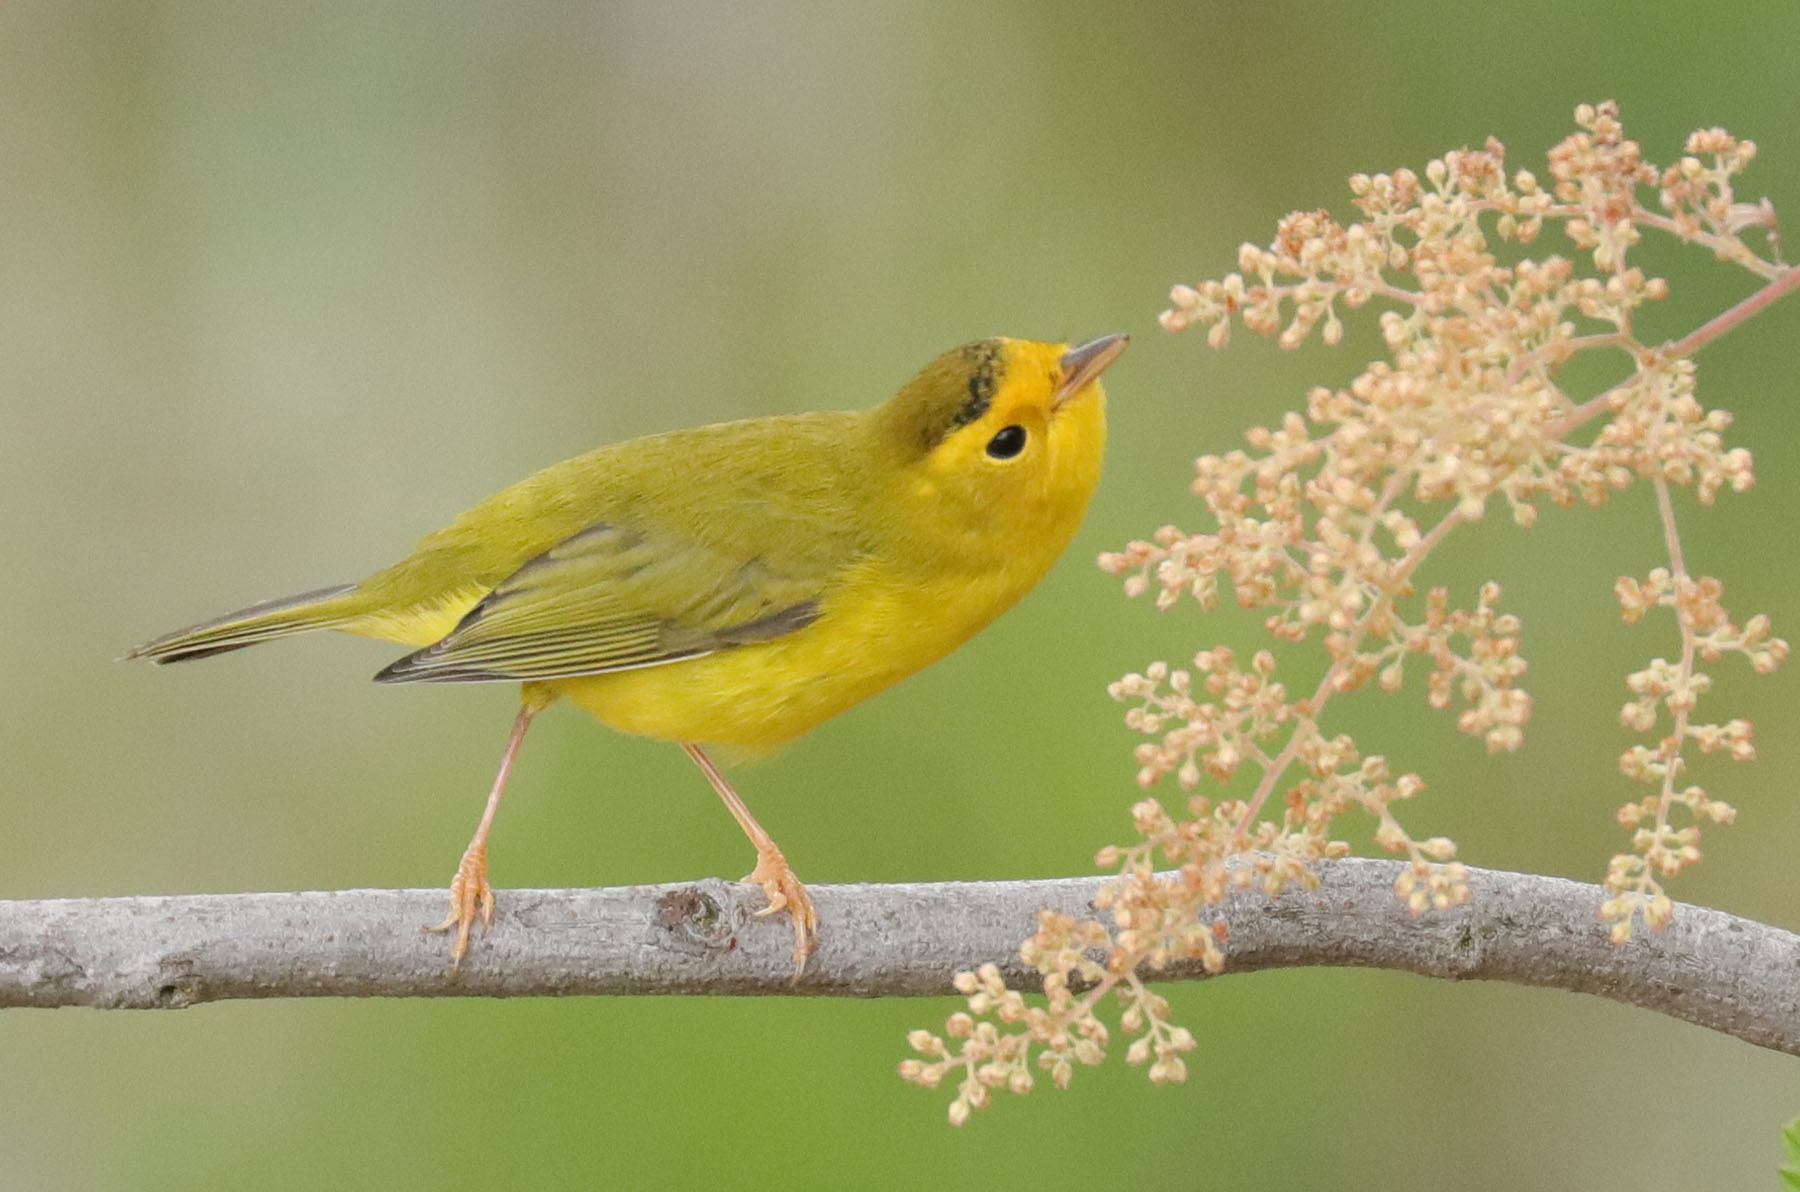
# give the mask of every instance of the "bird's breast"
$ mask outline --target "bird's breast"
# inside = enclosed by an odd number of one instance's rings
[[[822,599],[820,618],[804,628],[774,640],[729,648],[701,657],[643,669],[552,681],[550,686],[612,728],[657,739],[736,746],[753,750],[779,747],[954,650],[1016,602],[1041,574],[1023,574],[1014,560],[1002,559],[985,568],[927,575],[912,574],[876,559],[853,565]]]

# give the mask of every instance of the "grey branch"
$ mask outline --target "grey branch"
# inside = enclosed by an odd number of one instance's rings
[[[820,943],[802,979],[792,980],[790,926],[785,917],[758,917],[765,898],[758,888],[721,881],[602,889],[500,891],[497,920],[457,971],[449,968],[445,938],[419,930],[442,916],[446,896],[439,890],[372,890],[0,902],[0,1006],[172,1008],[228,998],[637,994],[915,996],[947,994],[953,972],[994,961],[1016,989],[1036,988],[1016,953],[1043,906],[1084,918],[1103,877],[1008,882],[809,886],[821,916]],[[1228,972],[1322,965],[1387,968],[1454,980],[1495,980],[1595,994],[1669,1015],[1764,1046],[1800,1055],[1800,936],[1703,907],[1679,905],[1672,927],[1614,947],[1596,913],[1603,896],[1598,887],[1547,877],[1472,869],[1470,904],[1413,919],[1392,893],[1400,862],[1348,858],[1322,866],[1320,888],[1274,896],[1236,892],[1219,911],[1229,928]],[[1169,980],[1203,976],[1192,966],[1167,970]]]

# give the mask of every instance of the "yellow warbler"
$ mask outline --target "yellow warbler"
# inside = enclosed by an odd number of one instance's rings
[[[676,431],[606,446],[547,468],[502,491],[421,540],[410,556],[361,582],[269,601],[154,639],[126,655],[166,662],[197,658],[304,631],[328,628],[419,648],[376,674],[377,682],[522,681],[523,700],[478,828],[452,879],[449,916],[432,930],[455,932],[451,958],[460,963],[476,918],[490,924],[495,901],[487,878],[486,841],[510,769],[532,716],[564,696],[611,728],[678,743],[699,766],[758,851],[752,880],[793,920],[797,973],[812,950],[818,917],[804,886],[702,747],[776,748],[951,651],[1011,606],[1044,575],[1074,534],[1099,476],[1106,428],[1099,374],[1125,350],[1127,337],[1113,334],[1079,347],[997,337],[968,344],[937,357],[884,403],[864,411],[777,416]]]

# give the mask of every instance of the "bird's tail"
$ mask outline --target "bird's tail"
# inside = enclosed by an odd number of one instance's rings
[[[159,664],[201,658],[280,637],[342,625],[359,615],[348,597],[358,585],[350,584],[316,590],[254,604],[246,608],[164,635],[129,650],[124,659],[147,658]]]

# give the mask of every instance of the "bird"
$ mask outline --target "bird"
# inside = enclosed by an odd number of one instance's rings
[[[1080,345],[993,336],[937,355],[887,399],[867,409],[777,415],[682,429],[606,445],[533,473],[425,536],[405,558],[363,580],[254,604],[148,641],[124,656],[164,663],[199,659],[290,635],[330,629],[412,648],[375,675],[376,682],[519,682],[522,698],[476,830],[455,871],[445,920],[424,929],[449,934],[452,968],[467,956],[475,923],[489,930],[496,910],[486,851],[495,816],[529,724],[561,698],[613,729],[677,744],[693,760],[755,848],[757,862],[745,881],[761,886],[768,903],[758,914],[791,916],[796,980],[817,944],[818,915],[810,894],[709,753],[716,747],[742,757],[768,753],[952,651],[1006,611],[1044,576],[1075,534],[1099,480],[1107,428],[1101,375],[1128,346],[1128,336],[1112,333]]]

